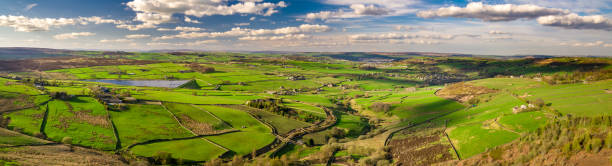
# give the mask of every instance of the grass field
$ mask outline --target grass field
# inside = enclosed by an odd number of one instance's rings
[[[46,126],[45,131],[49,139],[59,142],[65,137],[71,137],[74,144],[77,144],[104,150],[114,150],[116,146],[116,142],[111,124],[107,119],[106,112],[104,106],[96,101],[95,99],[87,97],[77,97],[67,101],[54,100],[49,103],[49,113]]]
[[[242,111],[223,107],[215,106],[204,106],[201,105],[197,107],[203,108],[205,110],[210,112],[221,119],[230,124],[233,128],[248,132],[265,133],[270,133],[271,131],[269,128],[252,117],[247,113]]]
[[[312,125],[310,124],[302,121],[290,119],[270,112],[259,110],[255,110],[256,111],[251,111],[251,113],[257,116],[262,120],[270,124],[277,129],[278,134],[285,134],[293,129],[306,127]],[[250,108],[244,108],[247,106],[242,106],[242,107],[233,105],[238,109],[250,109],[254,110],[254,109]]]
[[[134,95],[132,96],[138,99],[163,101],[180,103],[197,104],[244,104],[246,101],[259,98],[258,96],[194,96],[194,95],[177,92],[165,91],[144,91],[143,93]]]
[[[39,106],[41,107],[28,109],[13,112],[3,116],[10,117],[11,120],[8,126],[8,128],[13,130],[20,131],[29,135],[33,135],[40,134],[40,129],[43,121],[44,113],[46,109],[46,106]]]
[[[241,132],[230,133],[217,136],[210,136],[206,138],[241,155],[249,154],[255,149],[257,149],[269,144],[274,140],[275,136],[271,134],[271,130],[263,124],[253,118],[245,112],[224,107],[214,106],[199,106],[227,122],[236,129],[241,130]]]
[[[275,138],[275,136],[269,133],[242,131],[244,132],[237,132],[225,134],[217,136],[211,136],[205,137],[214,142],[235,152],[239,155],[244,155],[252,153],[254,149],[255,150],[265,146],[273,142]]]
[[[27,86],[23,84],[16,81],[3,78],[0,78],[0,91],[7,92],[19,93],[23,94],[32,95],[36,95],[40,94],[40,91],[30,86]]]
[[[173,158],[186,160],[193,161],[207,161],[216,158],[225,153],[225,150],[218,147],[200,138],[194,138],[194,139],[171,141],[136,146],[131,149],[131,152],[139,156],[152,157],[155,153],[160,152],[166,152],[171,153]]]
[[[0,146],[21,145],[37,145],[47,143],[49,142],[47,141],[37,138],[25,135],[12,131],[2,128],[0,128]]]
[[[203,123],[209,125],[215,130],[220,130],[232,128],[232,127],[228,125],[224,122],[215,118],[214,116],[209,113],[205,111],[188,104],[166,103],[163,104],[178,117],[187,127],[198,127],[197,123]],[[194,131],[193,128],[190,130]],[[192,123],[194,124],[187,124]]]
[[[132,144],[155,139],[178,138],[193,136],[187,131],[180,127],[176,121],[171,116],[163,107],[156,105],[141,105],[131,104],[128,105],[129,109],[120,111],[110,111],[111,117],[117,128],[122,147],[125,147]]]
[[[348,137],[357,137],[363,133],[368,127],[369,125],[367,121],[359,116],[352,115],[344,113],[343,113],[338,116],[338,120],[335,126],[340,128],[345,129],[346,133]]]
[[[529,100],[535,100],[539,98],[543,99],[547,103],[551,103],[551,108],[555,109],[564,114],[570,114],[578,116],[589,116],[591,117],[605,115],[612,115],[612,98],[612,93],[608,92],[611,87],[612,80],[593,82],[586,84],[579,83],[577,84],[566,84],[562,85],[546,86],[538,88],[533,88],[521,90],[517,92],[519,95],[523,95],[527,94],[526,99]]]

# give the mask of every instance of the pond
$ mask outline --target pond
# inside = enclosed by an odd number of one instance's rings
[[[84,80],[82,81],[95,82],[108,83],[120,85],[131,86],[153,87],[154,87],[175,88],[180,86],[190,81],[191,80]]]

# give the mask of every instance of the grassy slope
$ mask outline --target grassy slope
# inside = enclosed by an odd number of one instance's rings
[[[15,129],[17,128],[23,132],[30,135],[35,135],[36,133],[40,133],[40,129],[43,119],[46,106],[41,106],[41,107],[22,110],[10,113],[4,116],[12,118],[8,126],[9,129]]]
[[[261,123],[246,113],[238,110],[215,106],[200,106],[227,122],[235,128],[241,130],[241,132],[232,133],[216,136],[205,137],[212,141],[232,150],[241,155],[249,154],[255,149],[260,148],[270,143],[274,140],[274,136],[271,134],[271,130]]]
[[[163,104],[179,118],[184,115],[187,116],[192,119],[202,123],[206,123],[214,127],[215,130],[219,130],[231,128],[232,127],[227,125],[221,121],[218,120],[210,114],[199,109],[187,104],[165,103]]]
[[[2,128],[0,128],[0,145],[34,145],[47,143],[48,141],[33,137],[20,134],[13,131],[10,131],[6,129]]]
[[[118,111],[111,111],[111,116],[117,128],[121,142],[123,147],[133,144],[149,140],[167,138],[173,138],[188,137],[192,135],[178,125],[176,121],[171,116],[171,115],[160,106],[154,105],[132,105],[128,105],[129,109],[117,112]]]
[[[89,97],[77,97],[67,101],[54,100],[49,103],[49,114],[45,128],[45,132],[49,139],[59,142],[65,137],[71,137],[74,144],[77,144],[105,150],[114,150],[116,143],[112,127],[108,121],[106,115],[106,111],[103,105],[99,103],[94,99]],[[78,117],[74,114],[78,112],[84,116]],[[68,104],[71,106],[74,113],[69,110]]]
[[[160,152],[166,152],[171,153],[173,158],[177,158],[189,160],[194,161],[205,161],[216,158],[226,151],[206,141],[199,138],[192,139],[175,141],[163,142],[136,146],[131,149],[131,152],[138,155],[148,157],[152,157],[155,153]]]

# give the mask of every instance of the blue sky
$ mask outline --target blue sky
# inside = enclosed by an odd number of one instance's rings
[[[123,50],[193,49],[208,51],[362,51],[407,52],[444,52],[499,55],[536,54],[559,55],[609,55],[612,49],[612,0],[491,0],[485,1],[415,0],[182,0],[13,0],[0,2],[0,47],[37,47],[78,49]]]

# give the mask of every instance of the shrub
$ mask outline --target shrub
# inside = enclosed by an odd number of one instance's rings
[[[571,149],[575,151],[579,151],[582,150],[582,145],[581,145],[584,138],[585,137],[576,136],[573,141],[572,144],[572,145]]]
[[[210,73],[215,72],[215,68],[206,66],[202,66],[196,63],[192,63],[187,66],[189,67],[193,70],[197,71],[201,73]]]
[[[533,102],[534,105],[540,108],[544,106],[546,103],[542,100],[544,99],[539,98],[537,99]]]
[[[63,144],[72,144],[72,140],[74,140],[70,137],[63,137],[61,141]]]
[[[570,154],[572,151],[572,145],[571,143],[567,143],[563,146],[562,151],[562,152],[566,154]]]
[[[388,112],[390,109],[390,104],[380,102],[376,102],[374,103],[370,106],[370,110],[371,109],[376,112]]]
[[[172,163],[172,158],[170,153],[161,151],[158,151],[152,156],[153,158],[156,163],[164,165]]]
[[[603,142],[601,139],[597,138],[593,138],[593,140],[592,138],[589,147],[590,145],[590,147],[593,152],[597,152],[601,149]]]

